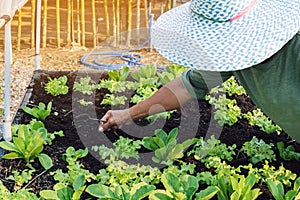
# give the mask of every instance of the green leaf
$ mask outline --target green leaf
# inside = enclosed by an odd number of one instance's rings
[[[152,137],[147,137],[143,138],[143,146],[148,149],[154,151],[160,148],[154,141]]]
[[[23,109],[23,111],[28,114],[31,115],[33,115],[32,110],[32,109],[26,106],[25,106],[21,108]]]
[[[180,188],[181,186],[179,178],[173,173],[171,172],[166,172],[162,174],[161,181],[166,189],[168,191],[172,193],[179,192],[180,192]]]
[[[45,199],[56,200],[60,200],[57,195],[57,192],[52,190],[41,190],[43,191],[39,191],[41,192],[39,193],[41,197]]]
[[[16,148],[17,148],[16,152],[18,152],[24,155],[26,150],[26,147],[24,143],[24,140],[21,138],[14,137],[13,140],[14,143]]]
[[[10,159],[23,158],[23,156],[15,152],[10,152],[12,153],[8,153],[2,156],[2,158],[6,159]]]
[[[149,200],[174,200],[174,199],[170,193],[166,191],[162,190],[156,190],[152,192],[149,196]]]
[[[281,191],[283,190],[279,188],[281,188],[280,185],[282,186],[282,183],[278,181],[273,181],[269,179],[268,178],[267,183],[268,187],[273,196],[276,200],[284,200],[284,196],[283,198],[284,193]]]
[[[151,191],[155,190],[155,186],[154,185],[150,185],[144,182],[140,182],[140,183],[134,185],[131,190],[130,192],[131,200],[138,200],[142,199],[146,197],[150,194]]]
[[[159,139],[155,140],[157,144],[161,147],[165,146],[168,142],[168,136],[166,132],[161,129],[155,130],[155,133],[153,133],[157,136],[155,137]]]
[[[0,147],[6,150],[11,151],[18,151],[18,149],[15,145],[14,143],[6,141],[2,141],[1,143],[0,141]]]
[[[255,185],[256,181],[256,178],[254,174],[250,174],[246,177],[245,181],[245,185],[247,185],[251,188]]]
[[[75,179],[73,183],[73,187],[75,191],[79,189],[83,186],[84,186],[85,182],[85,178],[84,175],[78,175]]]
[[[39,153],[38,158],[41,164],[46,170],[51,168],[53,165],[51,158],[46,154],[42,154],[44,153],[40,154]]]
[[[214,197],[216,193],[217,194],[219,190],[220,189],[216,186],[208,186],[207,188],[197,193],[196,194],[196,200],[208,200]]]
[[[177,144],[171,151],[169,154],[169,159],[174,160],[176,160],[181,158],[185,155],[183,153],[184,149],[182,144]]]
[[[299,191],[300,189],[300,177],[299,177],[295,180],[293,190]]]
[[[81,196],[84,191],[86,187],[85,185],[79,188],[73,193],[72,200],[80,200],[81,198]]]
[[[169,133],[167,137],[167,140],[164,142],[167,144],[171,142],[172,142],[173,139],[174,141],[177,136],[178,132],[178,128],[173,128]]]
[[[73,192],[71,188],[69,187],[64,187],[66,188],[59,189],[57,192],[57,196],[58,196],[60,200],[72,200]]]
[[[287,192],[284,197],[284,200],[294,200],[296,195],[297,195],[297,191],[293,190],[291,190]]]
[[[156,145],[160,147],[158,148],[162,148],[166,146],[166,142],[165,144],[164,141],[159,137],[152,137],[153,140]]]
[[[86,192],[93,196],[98,198],[101,199],[114,199],[115,197],[114,192],[108,187],[104,185],[100,184],[92,184],[87,187]]]

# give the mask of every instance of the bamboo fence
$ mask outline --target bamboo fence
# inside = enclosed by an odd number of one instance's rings
[[[150,11],[154,13],[157,18],[161,13],[166,11],[174,6],[174,0],[42,0],[41,27],[41,47],[59,47],[71,45],[76,45],[90,47],[95,47],[107,37],[114,35],[114,45],[118,46],[122,39],[126,39],[126,45],[130,45],[132,39],[139,39],[131,35],[131,30],[136,29],[138,35],[141,28],[148,28]],[[12,23],[13,31],[13,46],[19,49],[26,48],[34,48],[35,44],[35,33],[36,29],[35,25],[36,17],[36,0],[29,0],[27,4],[18,12]],[[124,38],[120,33],[126,33]]]

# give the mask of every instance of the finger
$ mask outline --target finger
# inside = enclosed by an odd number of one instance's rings
[[[103,132],[108,130],[113,126],[114,126],[115,123],[114,123],[113,119],[110,118],[108,121],[105,121],[101,120],[99,126],[99,132]]]

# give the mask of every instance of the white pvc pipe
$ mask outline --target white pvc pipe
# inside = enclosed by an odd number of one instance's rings
[[[35,69],[39,69],[40,67],[40,41],[41,19],[41,0],[37,0],[37,5],[36,22],[36,38],[35,55]]]
[[[12,53],[11,34],[11,22],[8,22],[5,26],[5,32],[4,30],[5,35],[5,39],[4,56],[4,68],[5,66],[4,73],[4,84],[5,82],[4,91],[4,114],[3,133],[3,139],[7,141],[11,141],[12,137],[11,130],[10,108],[10,68],[12,61]]]

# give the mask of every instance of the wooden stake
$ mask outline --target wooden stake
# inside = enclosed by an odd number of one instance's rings
[[[42,28],[43,26],[42,33],[42,48],[45,48],[47,43],[47,13],[48,7],[47,9],[48,0],[44,0],[43,3],[43,15]]]
[[[80,21],[80,0],[77,0],[76,11],[77,9],[77,41],[80,46],[81,44],[81,36]]]
[[[81,0],[81,18],[82,34],[82,45],[85,46],[85,0]]]
[[[71,39],[72,43],[71,41],[72,45],[75,41],[75,36],[74,21],[74,2],[75,1],[71,0]]]
[[[22,10],[20,9],[18,13],[18,25],[17,40],[17,49],[20,49],[21,45],[21,39],[22,25]]]
[[[120,29],[121,23],[120,24],[121,17],[121,13],[120,0],[116,0],[116,14],[115,12],[116,18],[116,35],[113,37],[116,37],[117,42],[118,46],[120,42],[120,33],[121,27]]]
[[[113,47],[117,46],[116,45],[116,22],[115,7],[115,0],[112,0],[112,6],[113,20]]]
[[[107,0],[104,0],[104,10],[105,16],[106,30],[106,36],[109,36],[110,34],[110,29],[109,16],[108,7]]]
[[[33,48],[34,48],[35,44],[35,18],[36,6],[36,2],[37,1],[33,0],[31,2],[31,8],[32,6],[31,13],[31,18],[32,16],[31,23],[31,43],[30,47]]]
[[[131,37],[132,23],[132,0],[128,0],[128,4],[127,15],[128,19],[127,17],[127,34],[126,45],[129,46],[130,44]]]
[[[72,23],[71,18],[72,10],[71,5],[72,7],[71,2],[71,0],[68,0],[68,2],[67,7],[68,5],[67,12],[67,45],[70,45],[71,43],[71,21]]]
[[[92,22],[93,38],[93,47],[96,47],[97,43],[97,30],[96,17],[95,4],[95,0],[92,0]]]
[[[148,5],[147,0],[144,0],[144,5],[145,19],[146,28],[148,28],[149,24],[149,16]]]
[[[57,42],[57,47],[59,48],[61,47],[60,32],[60,0],[56,0],[56,24],[57,32],[56,30]]]
[[[140,34],[140,7],[141,1],[139,0],[137,0],[137,21],[136,22],[137,26],[136,24],[137,32],[137,38],[138,36],[137,41],[139,45],[140,40],[140,36],[139,38]]]

